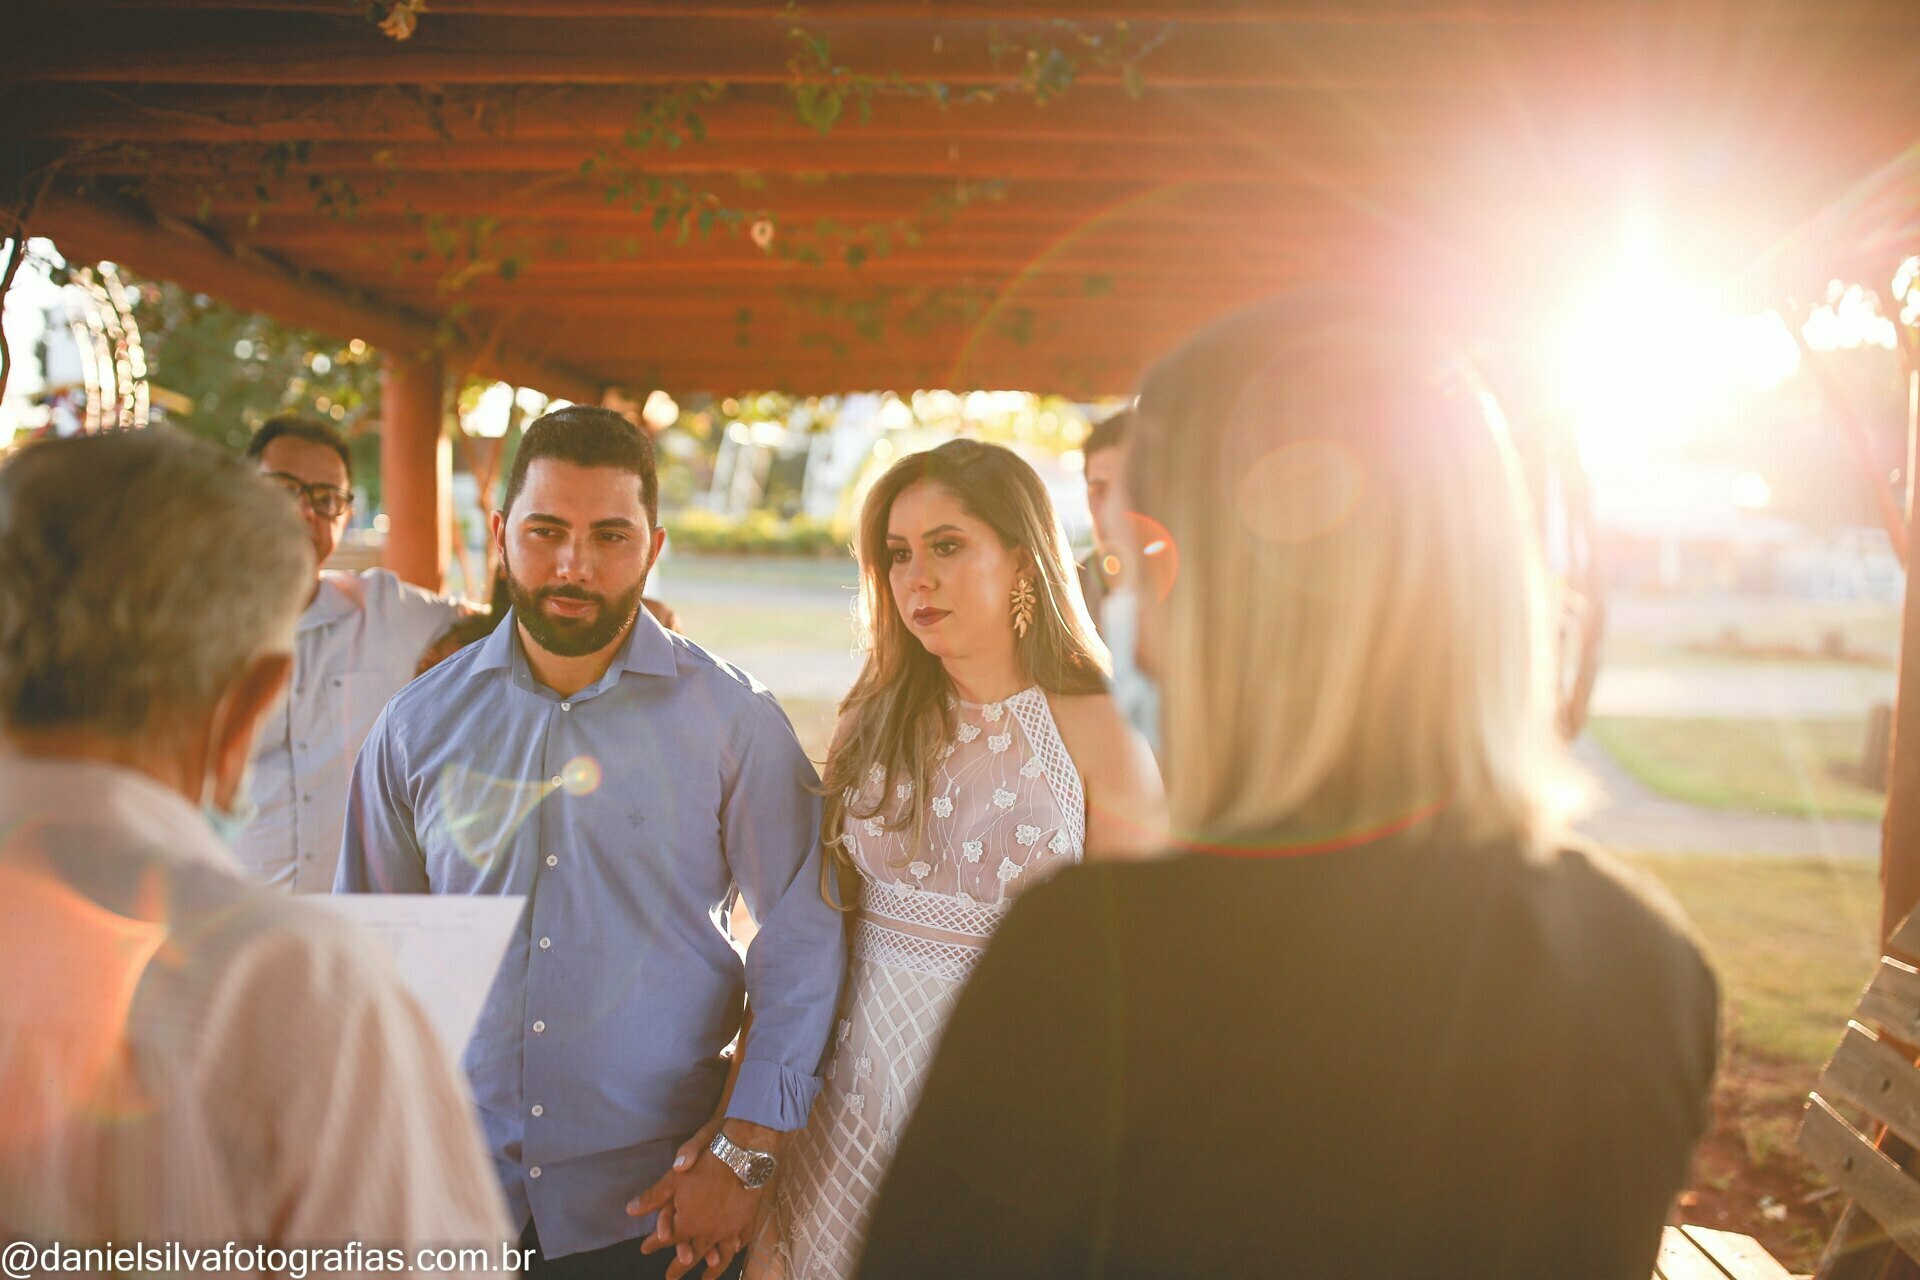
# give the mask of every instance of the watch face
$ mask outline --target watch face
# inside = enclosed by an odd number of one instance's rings
[[[749,1188],[757,1188],[763,1185],[772,1177],[775,1167],[775,1161],[772,1156],[757,1153],[748,1158],[742,1181]]]

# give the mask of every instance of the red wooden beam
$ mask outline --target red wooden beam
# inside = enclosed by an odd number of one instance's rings
[[[410,311],[293,274],[268,261],[239,258],[231,250],[178,223],[143,218],[130,210],[75,194],[65,183],[56,183],[46,191],[35,211],[33,233],[51,237],[64,255],[75,261],[109,260],[124,263],[147,275],[179,282],[245,309],[266,312],[280,319],[342,338],[359,337],[383,349],[408,357],[441,350],[458,367],[475,356],[474,349],[446,341],[431,314]],[[597,399],[602,378],[504,349],[474,365],[478,371],[575,399]]]
[[[363,19],[284,13],[135,12],[103,25],[90,14],[57,14],[26,26],[0,55],[0,81],[234,85],[547,84],[789,83],[795,78],[792,18],[582,18],[442,16],[422,22],[408,41],[393,41]],[[1793,25],[1748,27],[1735,9],[1719,20],[1675,21],[1638,7],[1600,26],[1615,38],[1593,40],[1594,25],[1514,25],[1497,33],[1467,25],[1410,23],[1357,27],[1280,22],[1167,28],[1136,72],[1154,86],[1295,86],[1335,91],[1403,86],[1442,88],[1579,84],[1600,95],[1654,96],[1668,83],[1718,79],[1730,87],[1793,84],[1817,65],[1824,84],[1853,85],[1888,75],[1890,46],[1913,36],[1913,21],[1852,24],[1804,8]],[[830,43],[832,67],[875,76],[959,86],[1018,86],[1024,47],[1080,52],[1074,37],[1045,22],[1011,31],[998,23],[804,15],[799,25]],[[1082,57],[1075,83],[1121,85],[1130,77],[1122,62]],[[800,76],[832,81],[837,72],[802,67]]]

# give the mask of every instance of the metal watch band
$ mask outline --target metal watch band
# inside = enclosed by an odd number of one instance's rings
[[[730,1168],[747,1189],[759,1189],[771,1178],[776,1166],[776,1159],[772,1154],[741,1147],[733,1142],[722,1132],[715,1133],[708,1150]]]

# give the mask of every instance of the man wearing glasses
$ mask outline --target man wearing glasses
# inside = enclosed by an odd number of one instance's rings
[[[320,570],[311,598],[299,620],[292,673],[285,700],[263,724],[254,752],[251,791],[257,811],[235,844],[237,854],[251,875],[261,883],[295,893],[330,893],[340,852],[349,775],[360,746],[386,701],[413,678],[424,656],[467,610],[459,602],[429,593],[382,569],[356,573]],[[270,420],[250,439],[246,452],[265,476],[286,491],[301,515],[319,565],[332,555],[349,519],[353,502],[351,454],[344,438],[329,424],[288,415]]]

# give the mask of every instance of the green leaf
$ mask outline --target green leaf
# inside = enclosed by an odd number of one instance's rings
[[[656,233],[664,231],[671,218],[671,210],[664,203],[656,207],[652,221],[653,229]]]
[[[1126,62],[1122,68],[1123,88],[1129,98],[1136,101],[1142,98],[1145,89],[1139,67],[1134,62]]]
[[[848,245],[844,254],[846,264],[850,267],[858,267],[864,263],[869,255],[866,247],[856,244]]]

